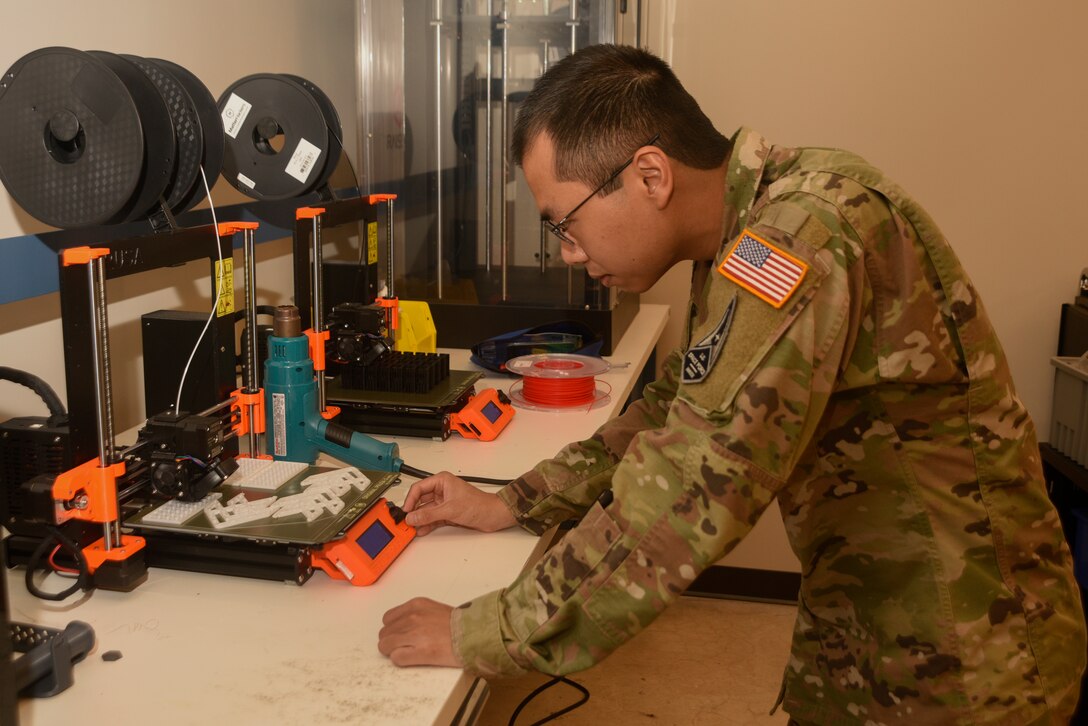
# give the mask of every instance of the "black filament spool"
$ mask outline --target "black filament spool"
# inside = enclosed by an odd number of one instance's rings
[[[0,179],[14,200],[30,215],[49,225],[62,228],[81,227],[125,220],[142,176],[144,157],[144,123],[127,85],[104,60],[72,48],[52,47],[34,51],[17,60],[0,81]]]
[[[224,129],[225,147],[223,175],[228,182],[245,195],[258,200],[282,200],[305,195],[327,180],[325,171],[333,146],[326,114],[314,94],[303,84],[283,74],[256,74],[240,79],[225,90],[218,101]]]
[[[205,85],[192,73],[185,68],[168,60],[158,59],[150,59],[174,75],[186,90],[193,104],[202,133],[202,144],[200,164],[204,171],[210,190],[221,173],[224,153],[224,138],[222,122],[215,99]],[[192,186],[172,210],[175,216],[191,209],[206,197],[204,182],[198,170]]]
[[[203,132],[194,103],[187,89],[171,71],[157,61],[131,55],[121,55],[124,59],[135,65],[152,81],[166,105],[176,142],[176,162],[173,176],[163,193],[167,208],[173,213],[178,213],[180,203],[198,180],[203,149]]]
[[[104,51],[89,51],[89,54],[103,61],[126,86],[139,114],[143,135],[144,148],[139,185],[124,212],[124,217],[112,221],[133,221],[145,218],[156,209],[163,194],[175,175],[177,148],[173,127],[167,105],[156,86],[137,66],[118,55]]]
[[[325,155],[325,161],[320,175],[314,188],[319,190],[326,186],[338,163],[342,149],[342,125],[338,114],[330,98],[318,87],[307,79],[289,74],[282,74],[286,77],[298,83],[311,93],[320,108],[325,119],[326,127],[329,134],[329,152]]]

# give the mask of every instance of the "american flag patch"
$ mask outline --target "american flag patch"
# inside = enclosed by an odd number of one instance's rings
[[[781,251],[746,228],[742,233],[739,241],[718,268],[719,272],[776,308],[780,308],[798,288],[808,269],[805,263]]]

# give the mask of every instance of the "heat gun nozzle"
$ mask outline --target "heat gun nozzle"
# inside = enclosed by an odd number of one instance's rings
[[[292,305],[282,305],[276,307],[274,315],[273,328],[273,335],[277,337],[292,338],[302,336],[301,327],[300,315],[297,307]]]

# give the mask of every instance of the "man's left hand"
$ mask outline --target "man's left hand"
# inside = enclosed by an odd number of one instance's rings
[[[410,666],[427,665],[461,667],[460,663],[454,654],[450,626],[452,607],[426,598],[415,598],[386,612],[383,618],[383,626],[379,633],[378,650],[398,666]]]

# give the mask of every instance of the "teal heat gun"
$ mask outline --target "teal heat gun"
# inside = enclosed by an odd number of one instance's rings
[[[314,463],[320,451],[351,465],[371,471],[399,472],[403,464],[396,444],[383,442],[322,417],[313,361],[310,356],[308,338],[302,334],[298,309],[294,306],[278,306],[275,313],[273,333],[268,342],[268,356],[264,368],[264,398],[266,421],[267,451],[277,460]]]

